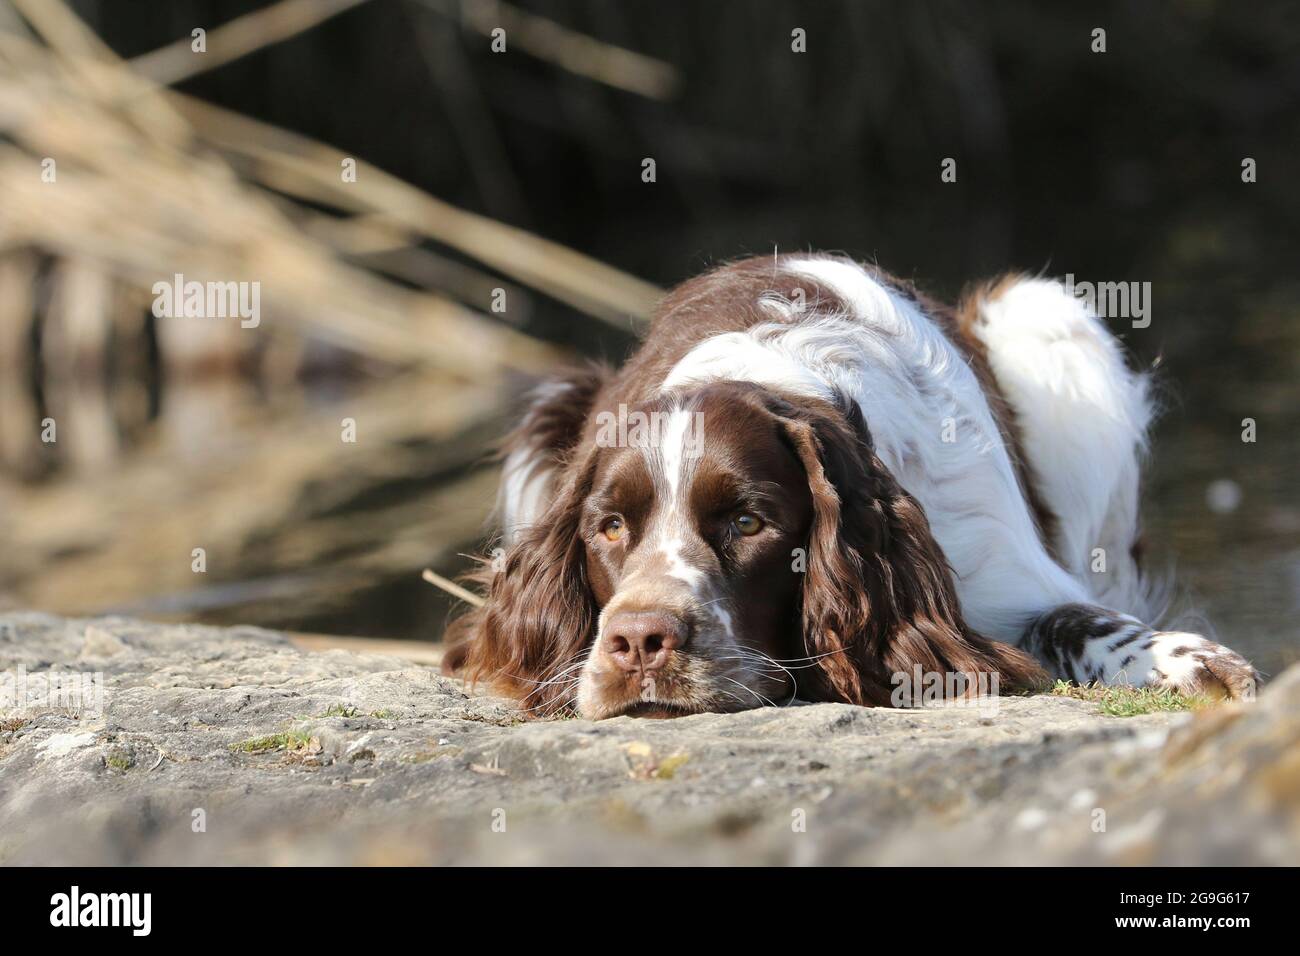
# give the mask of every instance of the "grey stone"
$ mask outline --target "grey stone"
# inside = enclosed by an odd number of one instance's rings
[[[0,673],[100,670],[105,688],[103,713],[56,707],[0,715],[0,864],[412,863],[1098,863],[1300,863],[1300,665],[1285,672],[1254,703],[1122,719],[1103,716],[1092,703],[1063,697],[1001,698],[996,707],[895,710],[823,704],[656,721],[635,719],[522,721],[510,701],[477,694],[425,667],[378,654],[302,651],[274,632],[11,613],[0,616]]]

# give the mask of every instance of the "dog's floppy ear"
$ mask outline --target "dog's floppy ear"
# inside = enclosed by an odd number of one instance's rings
[[[594,449],[568,469],[556,497],[538,521],[526,527],[500,560],[500,566],[485,565],[474,577],[489,590],[485,603],[452,623],[448,640],[453,643],[444,659],[443,672],[462,670],[469,681],[484,680],[502,692],[520,698],[524,709],[534,714],[553,713],[571,704],[570,682],[562,680],[565,670],[578,660],[592,640],[599,612],[587,578],[584,544],[579,528],[582,505],[590,490],[599,449]]]
[[[889,705],[900,674],[912,675],[917,664],[926,674],[999,674],[999,690],[1040,686],[1046,677],[1031,657],[1009,646],[980,637],[964,623],[950,570],[919,503],[901,487],[876,454],[856,403],[845,399],[839,407],[813,400],[783,403],[775,409],[786,436],[807,474],[814,509],[801,601],[801,619],[806,651],[817,665],[803,672],[812,678],[799,692],[814,699],[874,705]]]

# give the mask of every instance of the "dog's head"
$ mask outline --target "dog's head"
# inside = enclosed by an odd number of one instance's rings
[[[1025,656],[973,636],[962,621],[950,576],[923,512],[877,459],[856,405],[781,395],[754,383],[724,382],[667,391],[650,404],[596,413],[546,513],[523,532],[492,581],[486,607],[472,618],[467,660],[471,673],[494,677],[540,712],[571,706],[591,719],[627,714],[657,716],[742,709],[799,698],[888,704],[894,673],[917,665],[939,672],[998,671],[1006,684],[1029,679],[1035,667]]]

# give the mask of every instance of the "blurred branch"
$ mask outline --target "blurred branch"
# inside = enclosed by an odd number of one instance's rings
[[[192,49],[192,40],[187,37],[132,59],[128,64],[139,73],[163,85],[171,85],[241,58],[259,50],[291,38],[369,0],[280,0],[280,2],[239,17],[210,30],[207,37],[207,52],[197,55]]]
[[[36,32],[53,48],[66,55],[104,61],[117,58],[112,50],[61,0],[9,0]]]
[[[316,212],[285,199],[284,203],[291,217],[309,234],[328,243],[339,252],[366,265],[420,287],[442,289],[462,302],[474,306],[491,301],[496,289],[503,289],[510,304],[510,321],[517,326],[526,321],[531,311],[531,296],[524,288],[456,260],[421,247],[420,237],[378,215],[364,215],[343,218]]]
[[[7,0],[48,46],[48,52],[31,44],[15,43],[7,44],[4,54],[16,70],[50,71],[49,50],[57,55],[62,66],[81,80],[80,96],[106,106],[117,103],[138,129],[145,132],[158,144],[182,150],[190,137],[188,129],[164,99],[155,85],[125,68],[123,60],[61,0]],[[17,34],[8,34],[18,40],[25,39]]]
[[[359,213],[381,213],[395,223],[466,254],[534,288],[625,331],[630,318],[647,317],[662,294],[662,289],[564,246],[522,230],[452,206],[367,163],[357,159],[357,182],[343,183],[339,175],[340,150],[289,131],[263,123],[197,99],[173,93],[173,101],[205,138],[224,149],[253,161],[252,174],[264,184],[289,195]]]
[[[0,33],[0,126],[28,151],[0,144],[0,178],[10,184],[0,222],[0,244],[26,245],[99,263],[122,279],[148,288],[161,278],[187,272],[209,278],[255,275],[266,284],[268,303],[277,318],[268,334],[281,336],[288,328],[332,340],[354,351],[400,365],[420,362],[459,376],[508,367],[539,371],[558,361],[558,351],[431,291],[414,292],[342,261],[333,251],[296,228],[265,194],[245,184],[218,156],[196,147],[194,130],[159,97],[158,88],[133,73],[57,0],[17,0],[24,14],[36,9],[33,25],[40,35],[60,45],[61,57],[15,33]],[[43,182],[33,172],[42,157],[58,159],[58,182]],[[144,123],[124,122],[123,111]]]
[[[576,75],[619,89],[653,99],[666,100],[674,94],[680,85],[679,73],[674,66],[661,60],[604,42],[498,0],[421,0],[424,6],[445,16],[454,17],[478,33],[489,37],[496,28],[505,29],[508,47],[513,46],[538,59],[548,62]]]
[[[345,152],[176,93],[135,72],[60,0],[10,0],[48,47],[12,30],[0,32],[0,125],[15,145],[0,145],[0,178],[12,184],[0,215],[0,246],[31,247],[86,261],[123,283],[145,289],[177,272],[205,278],[257,277],[265,287],[272,341],[300,341],[311,335],[392,364],[433,366],[457,378],[514,368],[537,373],[559,362],[562,352],[484,314],[494,289],[509,284],[423,251],[417,244],[427,237],[464,253],[529,286],[625,330],[629,316],[645,316],[661,293],[654,286],[543,238],[451,206],[376,168],[358,162],[356,181],[343,181],[340,164]],[[305,232],[290,202],[268,194],[254,183],[309,202],[363,214],[364,230]],[[169,361],[187,362],[197,348],[246,349],[252,338],[206,345],[172,322],[161,325],[160,347]],[[371,262],[349,261],[341,237],[389,247]],[[58,184],[32,174],[43,156],[58,159]],[[436,288],[409,289],[387,277],[429,279]],[[527,295],[510,295],[512,320],[526,314]],[[445,288],[473,305],[462,307],[442,293]],[[302,11],[301,5],[285,3],[267,10]]]
[[[119,124],[111,123],[109,109],[125,110],[138,127],[149,134],[153,146],[171,150],[167,179],[184,173],[240,186],[231,169],[214,155],[193,149],[195,136],[248,161],[252,174],[261,184],[310,202],[324,202],[346,211],[381,214],[392,223],[453,248],[533,288],[626,332],[632,319],[647,316],[663,293],[658,287],[550,240],[448,204],[358,159],[356,182],[343,182],[339,167],[345,151],[161,87],[135,73],[59,0],[10,0],[83,81],[63,110],[84,111],[88,94],[101,109],[85,122],[97,127],[101,151],[96,154],[80,145],[84,136],[67,130],[65,152],[83,159],[107,156],[110,143],[129,156],[143,144]],[[0,34],[15,77],[6,103],[6,89],[0,83],[0,124],[42,126],[53,118],[37,106],[39,99],[20,90],[22,79],[33,85],[33,74],[52,73],[46,52],[13,34]],[[69,95],[66,80],[58,88],[61,95]],[[129,177],[135,184],[148,177]]]

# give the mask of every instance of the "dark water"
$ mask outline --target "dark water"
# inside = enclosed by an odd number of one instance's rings
[[[1300,317],[1293,306],[1264,305],[1255,314],[1185,329],[1166,351],[1161,376],[1167,408],[1157,430],[1146,495],[1146,526],[1157,566],[1171,567],[1180,590],[1172,619],[1177,624],[1181,607],[1188,624],[1218,635],[1223,642],[1252,657],[1263,670],[1275,672],[1300,656],[1300,470]],[[1242,441],[1244,419],[1256,420],[1255,441]]]

